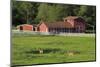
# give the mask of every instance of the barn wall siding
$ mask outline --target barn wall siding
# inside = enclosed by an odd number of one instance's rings
[[[78,30],[77,32],[85,32],[85,26],[84,22],[75,22],[75,28],[79,29]]]
[[[48,29],[48,28],[43,22],[39,27],[39,31],[42,32],[49,32]]]
[[[23,30],[32,31],[33,31],[33,26],[23,26]]]

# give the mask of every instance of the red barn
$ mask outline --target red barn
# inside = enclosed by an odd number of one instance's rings
[[[79,33],[84,32],[85,32],[85,24],[86,26],[85,20],[81,17],[74,16],[70,16],[65,18],[64,17],[64,22],[68,22],[69,23],[74,27],[76,33],[77,32],[81,32]]]
[[[39,31],[42,32],[53,32],[57,33],[62,32],[66,32],[70,30],[68,29],[73,29],[72,25],[69,23],[64,22],[60,21],[58,22],[53,22],[49,23],[45,22],[41,22],[38,27]]]
[[[18,24],[17,29],[27,31],[33,31],[33,25],[27,24],[21,24],[23,25],[19,25]]]
[[[65,18],[64,17],[64,21],[52,22],[49,23],[45,22],[40,22],[40,23],[37,28],[38,28],[38,31],[43,32],[53,32],[57,33],[61,32],[66,33],[66,32],[73,33],[80,33],[85,32],[85,20],[83,18],[74,16],[70,16]]]

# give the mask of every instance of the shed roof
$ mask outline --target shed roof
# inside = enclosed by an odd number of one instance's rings
[[[32,26],[34,25],[26,24],[20,24],[22,25],[18,25],[17,28],[21,26]]]

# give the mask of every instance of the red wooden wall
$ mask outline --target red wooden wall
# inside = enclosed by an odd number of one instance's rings
[[[48,32],[48,28],[44,23],[40,23],[42,24],[39,26],[39,31],[42,32]]]

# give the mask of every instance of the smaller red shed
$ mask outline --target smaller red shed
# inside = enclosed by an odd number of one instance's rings
[[[21,24],[23,25],[18,25],[17,28],[19,30],[29,31],[33,31],[33,25],[27,24]]]

